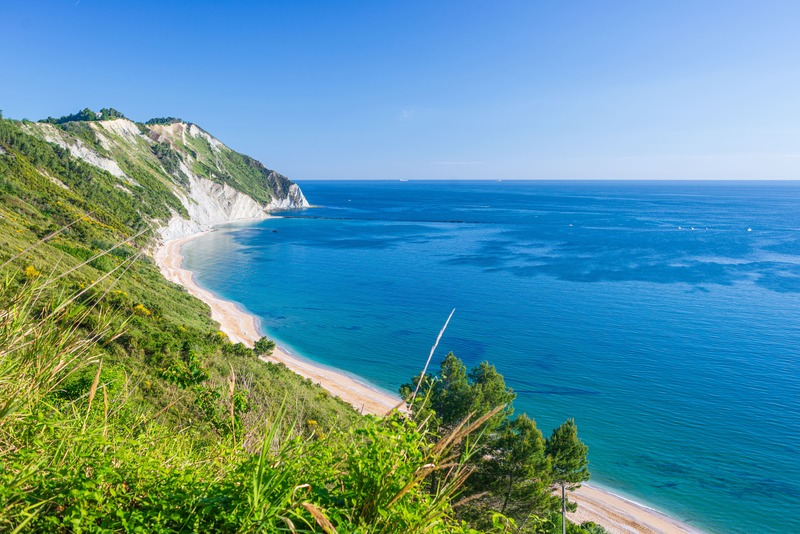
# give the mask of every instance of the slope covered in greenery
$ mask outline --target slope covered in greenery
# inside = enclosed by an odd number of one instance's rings
[[[125,172],[135,176],[138,186],[121,187],[119,177],[74,157],[68,151],[29,132],[42,126],[0,119],[0,261],[6,274],[20,273],[28,269],[52,280],[45,290],[55,292],[81,293],[78,299],[83,305],[108,308],[117,324],[125,323],[125,332],[103,348],[107,362],[122,365],[147,391],[147,402],[159,408],[176,401],[187,409],[170,411],[179,420],[197,418],[194,395],[185,377],[164,379],[187,371],[198,361],[209,373],[207,390],[212,391],[227,376],[232,355],[245,355],[244,347],[230,345],[211,320],[207,305],[190,296],[182,287],[166,282],[145,252],[157,237],[157,226],[183,207],[168,181],[152,173],[145,184],[144,170],[137,174],[131,171],[157,165],[157,159],[146,156],[125,167]],[[310,385],[299,382],[294,374],[242,358],[236,374],[249,382],[248,389],[284,391],[299,399],[313,399],[321,393]],[[309,418],[324,421],[350,412],[349,408],[329,399],[324,402],[306,402]],[[85,123],[69,123],[68,130],[84,129]]]
[[[298,187],[283,175],[269,169],[254,159],[232,150],[196,125],[175,119],[153,120],[145,124],[131,122],[115,109],[103,109],[98,115],[87,109],[76,114],[36,123],[28,122],[18,123],[19,130],[35,138],[58,145],[72,156],[108,173],[109,180],[98,194],[108,199],[110,187],[116,189],[114,195],[136,208],[143,208],[149,224],[157,220],[164,224],[174,213],[185,218],[191,214],[192,205],[198,201],[196,188],[218,184],[244,194],[254,201],[254,206],[269,209],[307,206]]]
[[[301,393],[260,392],[254,381],[265,379],[246,363],[255,360],[249,350],[227,353],[228,374],[225,386],[215,390],[208,385],[217,371],[207,361],[187,362],[188,370],[156,379],[177,384],[174,400],[160,410],[149,401],[151,391],[130,370],[107,356],[105,349],[125,328],[115,324],[113,313],[96,313],[76,295],[49,295],[46,286],[54,280],[27,269],[22,287],[7,284],[0,289],[0,347],[0,530],[50,532],[469,532],[468,528],[450,518],[450,501],[464,472],[463,462],[454,466],[443,461],[464,436],[435,441],[412,422],[398,415],[381,420],[371,417],[358,418]],[[440,471],[447,482],[431,493],[419,482],[433,470]],[[337,415],[336,424],[307,418],[312,404],[323,415]],[[196,392],[194,421],[176,401],[191,399]],[[256,364],[284,380],[291,379],[277,366]],[[272,408],[252,404],[259,401],[275,403]],[[242,376],[252,380],[244,390]]]
[[[296,186],[252,159],[232,151],[198,127],[171,119],[136,125],[114,110],[85,112],[39,124],[0,119],[0,525],[0,531],[85,532],[108,531],[155,532],[474,532],[473,528],[499,532],[549,532],[559,528],[549,487],[559,481],[574,484],[585,478],[585,450],[572,454],[573,465],[556,457],[566,446],[551,446],[560,435],[567,446],[582,446],[569,425],[546,441],[528,418],[510,419],[513,394],[488,363],[468,375],[455,357],[446,358],[435,380],[415,378],[421,393],[412,406],[412,417],[367,418],[283,366],[259,361],[252,349],[230,342],[211,319],[207,306],[161,276],[148,254],[167,222],[196,213],[191,190],[204,180],[230,188],[226,195],[246,194],[260,207],[285,198]]]
[[[154,172],[145,177],[146,169],[158,166],[156,154],[132,161],[113,153],[118,147],[106,148],[132,182],[121,185],[120,177],[72,156],[69,150],[44,140],[42,133],[55,126],[0,120],[0,264],[3,276],[0,307],[0,530],[75,531],[328,531],[328,518],[350,532],[383,522],[447,524],[448,500],[406,485],[430,456],[431,447],[421,431],[400,420],[377,421],[359,416],[354,409],[282,366],[259,361],[251,349],[229,342],[211,320],[207,306],[162,277],[145,252],[157,236],[152,221],[163,221],[181,208],[170,182]],[[64,132],[79,133],[100,146],[85,123],[66,123]],[[387,520],[381,516],[394,507],[399,511]],[[262,184],[261,199],[274,193]]]

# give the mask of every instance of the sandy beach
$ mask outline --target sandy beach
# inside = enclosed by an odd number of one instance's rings
[[[659,512],[594,486],[584,484],[568,496],[569,500],[579,503],[576,513],[568,513],[569,520],[579,524],[588,521],[603,525],[611,534],[702,534],[702,531],[689,526]]]
[[[701,534],[699,530],[692,528],[657,511],[593,486],[584,485],[568,497],[580,505],[575,513],[568,514],[571,520],[577,523],[592,521],[603,526],[612,534]],[[212,318],[220,324],[220,329],[234,342],[241,342],[250,347],[261,337],[256,318],[240,309],[233,302],[227,301],[200,287],[194,282],[193,273],[182,267],[181,247],[187,242],[205,234],[201,233],[187,237],[164,242],[155,252],[154,258],[165,278],[184,287],[194,296],[210,305]],[[295,356],[279,346],[267,361],[280,362],[298,374],[313,381],[365,414],[384,415],[400,404],[401,398],[372,387],[344,373]]]

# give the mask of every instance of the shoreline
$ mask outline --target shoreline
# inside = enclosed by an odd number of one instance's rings
[[[583,484],[579,488],[568,495],[569,500],[578,503],[578,509],[574,513],[567,512],[568,519],[578,524],[589,521],[602,525],[610,534],[705,534],[705,531],[691,526],[654,508],[619,495],[608,489],[588,484]]]
[[[591,521],[601,525],[612,534],[703,534],[703,532],[649,507],[618,495],[604,488],[585,484],[568,495],[569,500],[579,503],[578,511],[567,514],[570,520],[579,524],[586,521]],[[261,337],[258,318],[240,308],[234,303],[224,299],[201,287],[195,282],[193,273],[183,267],[182,245],[210,232],[206,231],[192,235],[162,242],[152,256],[165,279],[183,286],[192,295],[209,305],[212,319],[218,322],[222,331],[235,343],[240,342],[250,347]],[[346,373],[294,355],[283,347],[277,345],[272,355],[261,360],[274,363],[282,363],[296,373],[316,383],[332,394],[350,404],[361,413],[383,416],[395,408],[399,408],[402,401],[399,397],[372,387]]]
[[[232,342],[241,343],[252,348],[254,344],[261,336],[258,318],[242,310],[234,303],[224,299],[201,287],[195,282],[193,273],[182,266],[183,260],[181,249],[184,244],[209,233],[205,231],[186,237],[165,241],[156,249],[153,256],[157,266],[166,279],[182,286],[193,296],[205,302],[211,308],[211,317],[220,324],[220,330],[225,333]],[[261,359],[268,362],[281,363],[296,373],[316,383],[332,394],[350,404],[358,411],[374,415],[383,416],[402,403],[400,397],[380,390],[356,379],[349,374],[310,361],[293,354],[284,347],[276,345],[272,355]]]

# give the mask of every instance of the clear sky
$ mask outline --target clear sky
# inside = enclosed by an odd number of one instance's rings
[[[642,1],[423,1],[303,2],[192,1],[0,0],[0,107],[6,117],[35,119],[69,114],[83,108],[115,107],[137,122],[160,116],[177,116],[201,126],[233,148],[246,153],[294,179],[439,179],[443,178],[522,179],[800,179],[800,1]]]

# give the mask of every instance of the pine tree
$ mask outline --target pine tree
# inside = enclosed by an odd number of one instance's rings
[[[562,531],[565,532],[566,526],[566,512],[567,508],[574,510],[576,505],[569,506],[566,497],[566,489],[571,491],[580,487],[580,483],[589,479],[588,462],[587,458],[588,448],[577,436],[577,428],[572,418],[553,431],[546,443],[546,451],[547,457],[550,462],[554,482],[562,489]]]
[[[436,419],[436,426],[441,432],[453,429],[471,414],[476,419],[500,405],[506,407],[484,424],[483,428],[490,432],[499,427],[513,412],[511,404],[516,395],[505,383],[503,376],[489,362],[483,362],[469,372],[462,361],[450,351],[441,363],[439,371],[431,378],[425,377],[412,408],[418,419],[426,419],[431,411]],[[404,399],[408,399],[420,378],[418,374],[412,379],[412,383],[401,386],[400,393]]]
[[[266,337],[262,337],[254,343],[254,349],[257,355],[262,356],[267,356],[271,355],[276,346],[274,341],[270,340]]]
[[[551,463],[554,481],[570,490],[580,488],[580,483],[589,479],[588,462],[587,458],[588,448],[578,437],[574,419],[569,419],[554,431],[546,443],[546,454]]]
[[[507,420],[493,437],[476,472],[467,483],[476,490],[490,491],[493,497],[492,508],[517,522],[523,522],[533,514],[545,514],[556,509],[558,500],[553,498],[550,488],[552,482],[549,465],[545,452],[545,441],[535,422],[524,413],[513,420]]]

